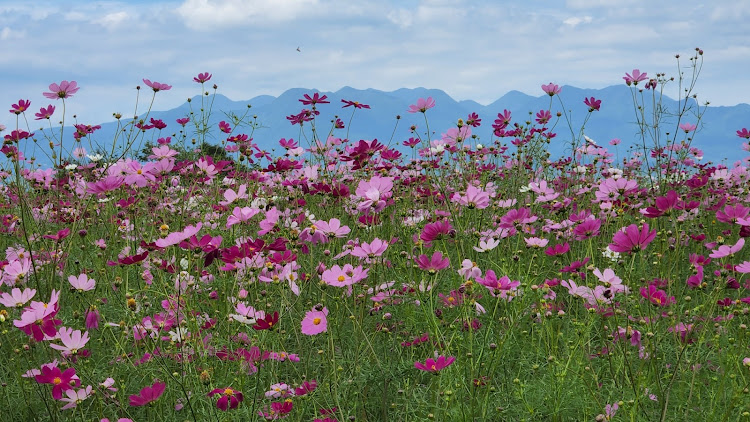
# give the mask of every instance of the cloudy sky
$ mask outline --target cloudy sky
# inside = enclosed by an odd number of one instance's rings
[[[157,95],[155,110],[169,109],[200,93],[192,78],[200,72],[210,72],[221,93],[234,100],[246,100],[261,94],[277,95],[293,86],[334,92],[344,86],[393,90],[403,87],[439,88],[458,100],[471,99],[487,104],[512,89],[540,96],[540,84],[551,82],[593,89],[621,83],[623,74],[637,68],[650,74],[662,71],[675,76],[679,70],[674,55],[680,53],[683,67],[696,46],[703,48],[705,60],[696,91],[701,99],[719,106],[750,102],[750,2],[731,0],[696,1],[692,0],[505,0],[172,0],[85,1],[3,0],[0,6],[0,95],[6,110],[19,99],[31,99],[33,112],[51,102],[41,95],[52,81],[76,80],[82,89],[67,104],[67,116],[76,113],[83,124],[110,120],[113,111],[132,116],[137,86],[145,78],[173,85],[173,90]],[[0,111],[0,123],[15,128],[15,116]]]

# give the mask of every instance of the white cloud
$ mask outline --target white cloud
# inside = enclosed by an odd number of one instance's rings
[[[114,29],[120,26],[125,21],[130,17],[128,13],[123,11],[111,13],[105,15],[101,18],[94,22],[110,29]]]
[[[0,31],[0,40],[6,41],[4,40],[20,39],[24,38],[26,34],[25,31],[21,31],[13,30],[8,27],[3,27]]]
[[[400,8],[402,9],[398,9],[390,11],[387,16],[388,20],[402,28],[406,28],[412,25],[413,21],[413,12]]]
[[[214,1],[204,0],[187,0],[175,10],[188,27],[203,30],[214,29],[218,26],[232,26],[250,23],[275,23],[292,20],[310,11],[318,4],[318,0],[218,0]]]
[[[571,27],[575,27],[580,24],[583,23],[591,23],[593,19],[591,16],[584,16],[582,17],[571,17],[564,20],[563,23]]]

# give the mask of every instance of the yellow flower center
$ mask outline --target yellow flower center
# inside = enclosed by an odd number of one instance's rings
[[[58,385],[62,383],[62,381],[60,377],[55,377],[52,381],[52,382],[54,385]]]
[[[229,388],[226,388],[224,391],[224,395],[228,396],[232,396],[234,393],[233,389]]]
[[[313,320],[313,324],[315,325],[319,325],[321,322],[322,321],[321,318],[314,318]]]
[[[342,275],[341,275],[336,279],[340,282],[343,282],[345,279],[346,278]]]

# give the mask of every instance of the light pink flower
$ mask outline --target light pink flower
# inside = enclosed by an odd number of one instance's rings
[[[318,310],[314,309],[307,312],[301,323],[301,332],[306,335],[316,335],[327,331],[327,320],[328,310],[325,306],[322,310]]]
[[[64,345],[50,344],[50,347],[57,350],[62,351],[64,356],[77,354],[79,350],[84,348],[89,341],[88,332],[83,333],[79,330],[74,330],[71,328],[62,327],[57,331],[63,344]]]
[[[85,400],[91,395],[92,391],[92,386],[88,385],[85,389],[80,389],[76,390],[70,389],[65,392],[66,396],[61,398],[60,401],[69,403],[62,407],[62,410],[65,410],[77,407],[77,405],[81,403]]]
[[[429,109],[435,106],[435,102],[432,97],[428,97],[427,99],[419,98],[416,104],[410,105],[407,111],[411,113],[415,113],[420,112],[425,113]]]
[[[735,245],[730,246],[726,245],[722,245],[717,249],[713,250],[709,257],[714,258],[721,258],[733,255],[743,248],[745,242],[745,238],[740,238]]]
[[[83,273],[76,277],[72,275],[68,277],[68,280],[72,287],[80,292],[94,290],[96,282],[94,279],[89,278],[87,274]]]
[[[3,292],[0,296],[0,304],[1,304],[7,307],[21,307],[27,303],[28,301],[32,299],[36,292],[34,289],[26,288],[22,291],[18,288],[13,288],[11,293]]]

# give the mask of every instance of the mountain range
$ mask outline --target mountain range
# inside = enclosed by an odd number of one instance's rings
[[[372,89],[362,90],[346,87],[334,92],[323,92],[312,89],[294,88],[286,91],[277,97],[262,95],[246,101],[234,101],[220,94],[203,97],[204,103],[213,100],[212,113],[208,123],[212,125],[213,143],[221,133],[216,128],[221,120],[229,121],[227,114],[242,115],[247,112],[250,117],[256,116],[260,126],[252,134],[255,143],[265,150],[279,149],[278,141],[282,138],[299,140],[301,146],[309,145],[303,136],[300,140],[300,127],[291,125],[286,117],[309,107],[300,102],[304,94],[312,95],[317,92],[328,97],[329,104],[318,104],[317,131],[323,139],[332,127],[331,120],[338,116],[348,128],[334,130],[334,136],[345,138],[355,141],[377,139],[382,143],[401,149],[401,142],[411,137],[410,126],[415,125],[423,137],[426,131],[425,119],[421,113],[410,113],[406,110],[420,98],[432,97],[437,105],[426,112],[432,140],[456,125],[458,119],[466,119],[470,113],[477,113],[482,120],[480,127],[471,129],[479,138],[478,142],[490,145],[492,134],[491,124],[504,109],[511,110],[513,117],[512,122],[533,121],[537,111],[551,109],[554,123],[556,112],[566,111],[553,130],[557,135],[549,146],[553,158],[569,152],[571,129],[577,135],[590,109],[583,102],[588,96],[601,100],[601,109],[592,113],[583,133],[600,145],[609,147],[607,142],[618,137],[622,143],[617,147],[621,154],[631,145],[639,144],[639,132],[633,100],[633,88],[623,84],[599,89],[584,89],[571,86],[562,86],[559,98],[546,95],[532,96],[513,90],[490,104],[483,105],[471,100],[456,101],[442,90],[421,88],[404,88],[389,92]],[[692,145],[704,151],[704,162],[728,159],[730,163],[743,155],[742,140],[736,136],[736,131],[744,127],[750,127],[750,104],[740,104],[728,107],[699,106],[702,114]],[[152,111],[148,117],[162,120],[168,125],[158,137],[176,135],[182,127],[174,121],[179,118],[188,116],[191,109],[198,115],[202,98],[197,96],[179,107],[164,111]],[[91,136],[102,148],[110,149],[117,129],[115,121],[100,123],[101,128]],[[678,131],[675,118],[668,118],[660,124],[671,137],[678,132],[677,139],[684,139],[684,132]],[[357,109],[350,126],[349,121],[353,107],[343,108],[342,99],[369,105],[371,109]],[[673,112],[678,108],[678,101],[664,97],[662,105]],[[646,116],[651,112],[651,91],[644,90]],[[65,147],[72,145],[72,131],[66,128]],[[689,115],[680,122],[697,123],[696,116]],[[153,130],[146,132],[144,139],[155,141]],[[303,125],[305,136],[310,137],[310,124]],[[242,127],[234,132],[249,133],[250,127]],[[195,136],[187,124],[188,139]],[[45,158],[37,156],[37,162],[44,165]],[[692,99],[690,104],[695,111],[697,104]],[[570,119],[570,127],[565,118],[565,114]]]

